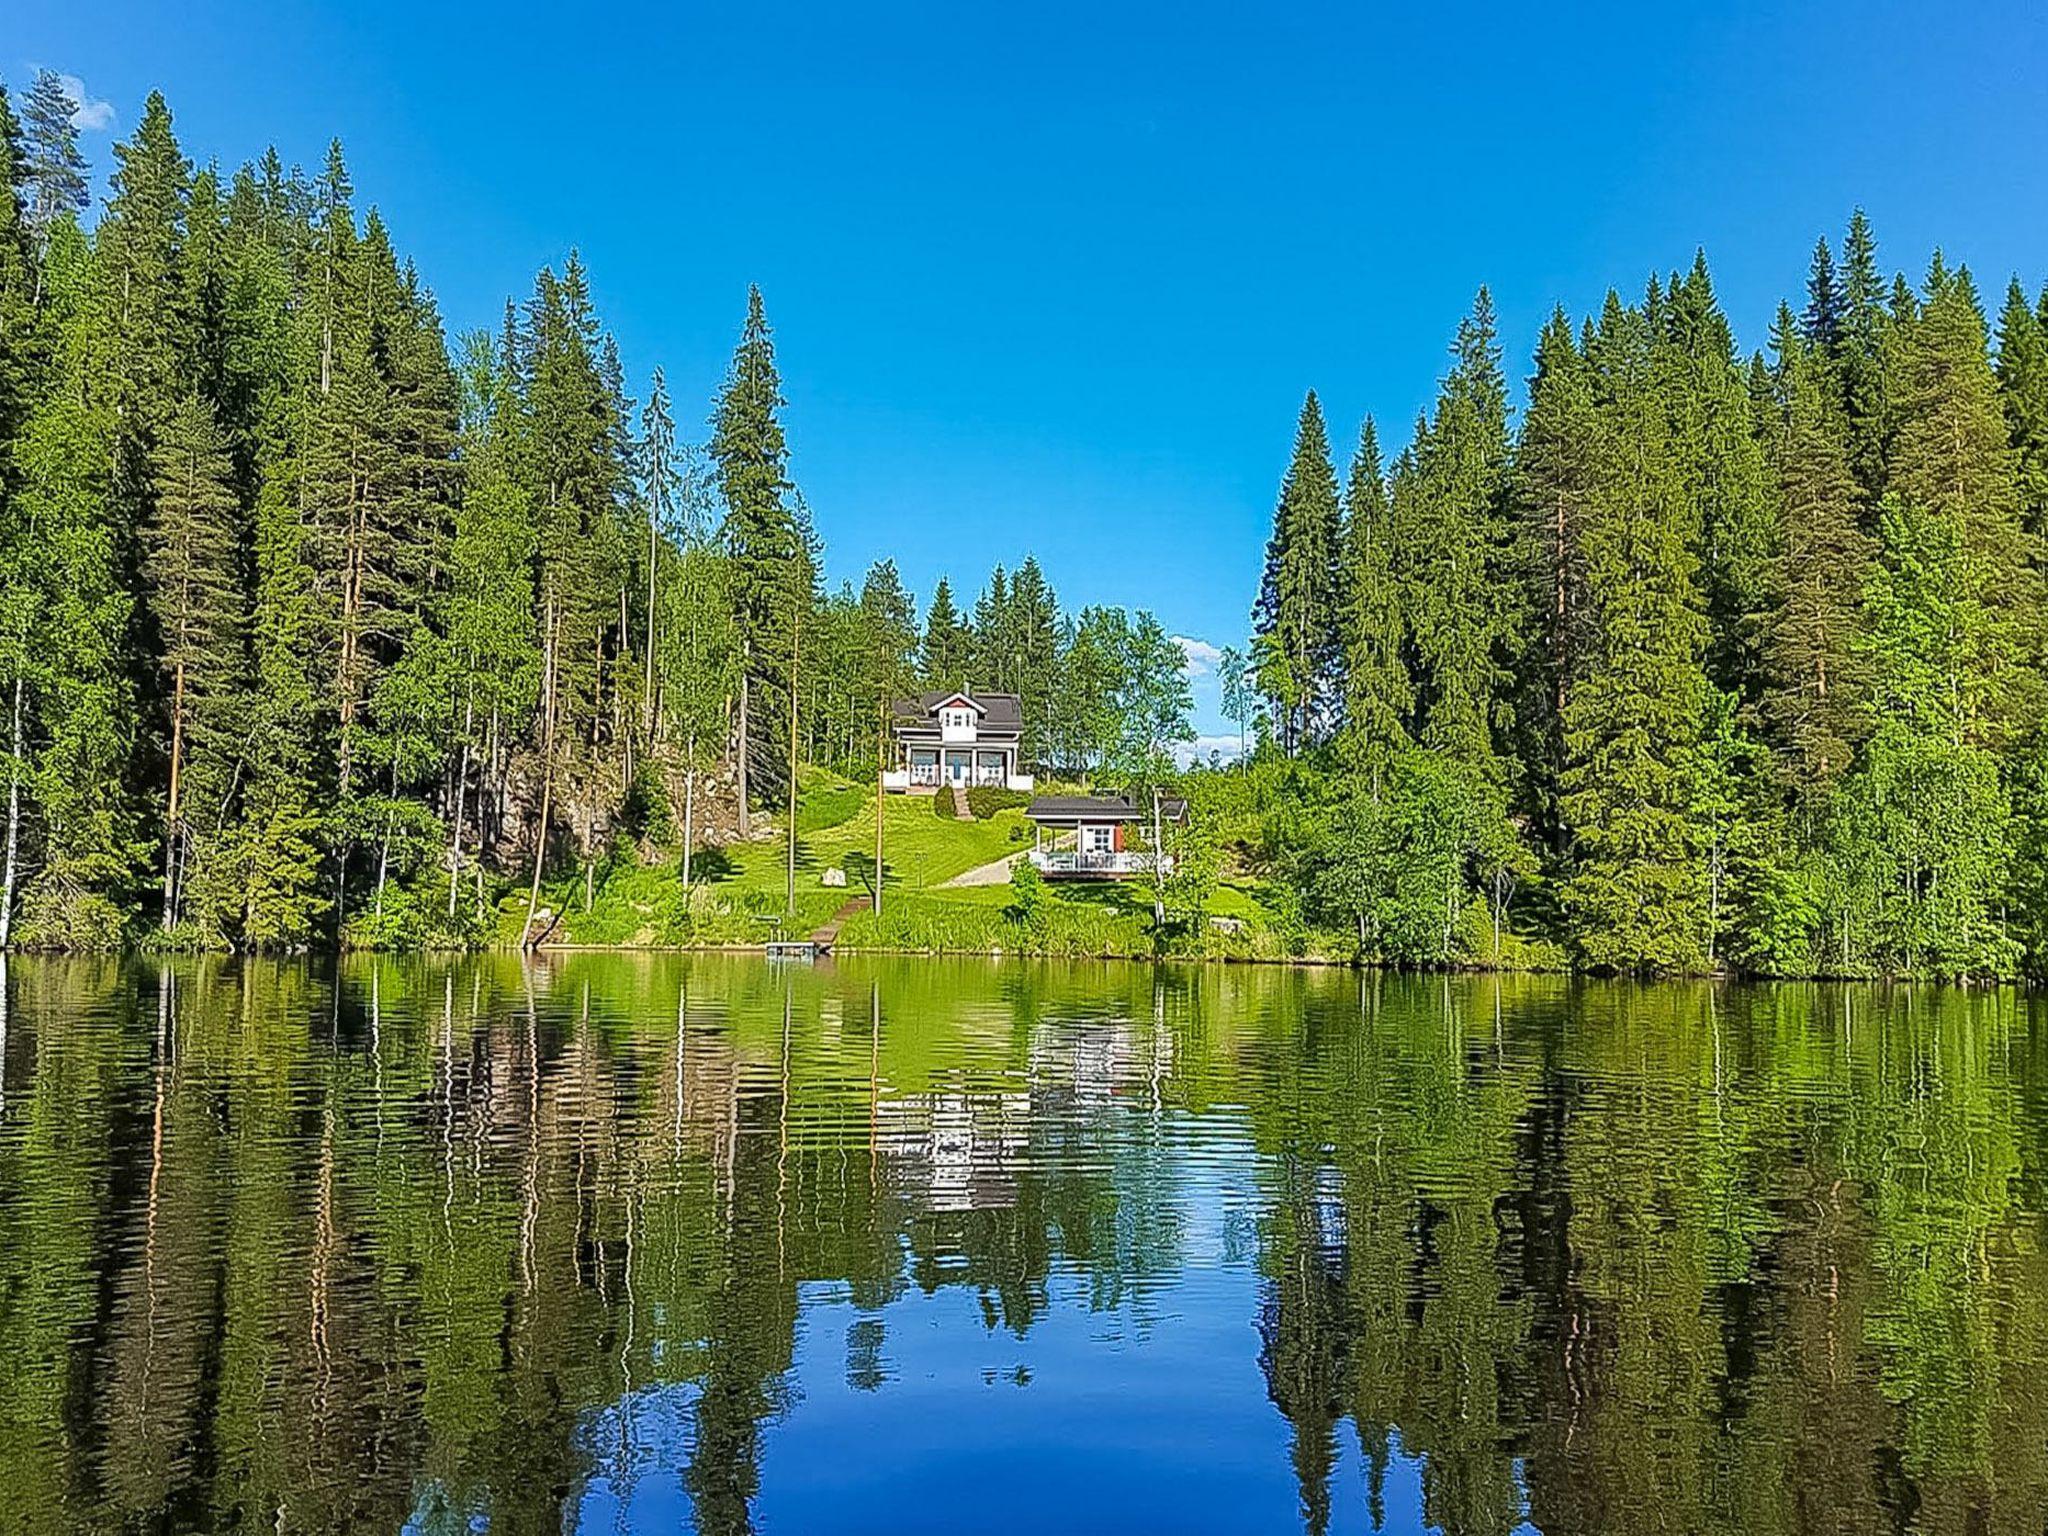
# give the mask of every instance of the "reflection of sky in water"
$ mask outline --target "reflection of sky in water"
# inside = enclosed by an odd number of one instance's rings
[[[801,1284],[794,1364],[783,1395],[789,1406],[766,1430],[753,1517],[756,1531],[874,1533],[933,1528],[983,1533],[1092,1531],[1256,1532],[1300,1529],[1299,1489],[1289,1462],[1289,1427],[1268,1399],[1256,1326],[1262,1283],[1255,1266],[1258,1156],[1228,1114],[1202,1121],[1170,1112],[1148,1115],[1142,1102],[1122,1108],[1113,1132],[1122,1165],[1147,1163],[1158,1202],[1142,1219],[1175,1228],[1174,1272],[1138,1275],[1113,1304],[1103,1305],[1088,1276],[1056,1262],[1042,1310],[1023,1334],[987,1322],[980,1297],[952,1260],[937,1266],[943,1284],[864,1311],[840,1281]],[[685,1485],[697,1389],[688,1385],[644,1388],[584,1418],[578,1440],[591,1472],[569,1502],[568,1530],[589,1534],[692,1529],[691,1499]],[[1349,1424],[1339,1425],[1331,1533],[1370,1532],[1367,1467]],[[1398,1450],[1382,1486],[1385,1532],[1422,1531],[1420,1461]],[[958,1192],[941,1172],[941,1209]]]
[[[766,1434],[754,1526],[763,1533],[879,1533],[918,1529],[1031,1533],[1096,1530],[1242,1533],[1299,1529],[1297,1486],[1289,1469],[1287,1426],[1267,1399],[1257,1360],[1256,1275],[1235,1266],[1199,1269],[1148,1296],[1151,1320],[1141,1328],[1128,1307],[1091,1314],[1083,1284],[1068,1278],[1053,1283],[1050,1309],[1024,1337],[985,1328],[975,1295],[956,1286],[882,1307],[884,1382],[869,1390],[847,1380],[847,1336],[866,1321],[837,1284],[805,1288],[796,1356],[794,1406]],[[693,1386],[647,1388],[586,1418],[579,1440],[593,1470],[572,1501],[567,1529],[588,1535],[692,1529],[685,1483]],[[1370,1532],[1366,1464],[1349,1426],[1340,1426],[1332,1533]],[[1387,1532],[1422,1532],[1420,1461],[1397,1451],[1383,1484]]]

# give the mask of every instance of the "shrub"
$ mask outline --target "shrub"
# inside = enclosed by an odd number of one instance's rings
[[[940,819],[957,819],[957,812],[951,790],[943,787],[933,795],[934,815]]]
[[[989,820],[1005,809],[1020,809],[1028,805],[1031,797],[1028,793],[997,786],[978,786],[968,789],[967,798],[970,811],[977,820]]]

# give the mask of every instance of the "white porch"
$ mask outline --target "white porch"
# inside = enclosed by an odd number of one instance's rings
[[[898,766],[883,773],[883,787],[887,790],[994,787],[1027,793],[1034,787],[1034,776],[1017,772],[1016,751],[1013,747],[998,748],[913,744],[903,746]]]

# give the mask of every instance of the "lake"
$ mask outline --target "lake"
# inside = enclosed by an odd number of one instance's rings
[[[2041,1532],[2048,1509],[2048,1017],[2026,994],[1848,986],[1633,986],[1539,978],[1396,978],[1332,970],[845,958],[812,969],[738,957],[574,956],[436,961],[7,961],[0,1081],[0,1531],[815,1532]]]

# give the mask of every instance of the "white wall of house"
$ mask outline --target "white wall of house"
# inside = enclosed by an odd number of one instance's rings
[[[970,744],[977,740],[977,713],[970,705],[958,704],[945,706],[940,711],[941,740],[947,744],[965,743]]]

